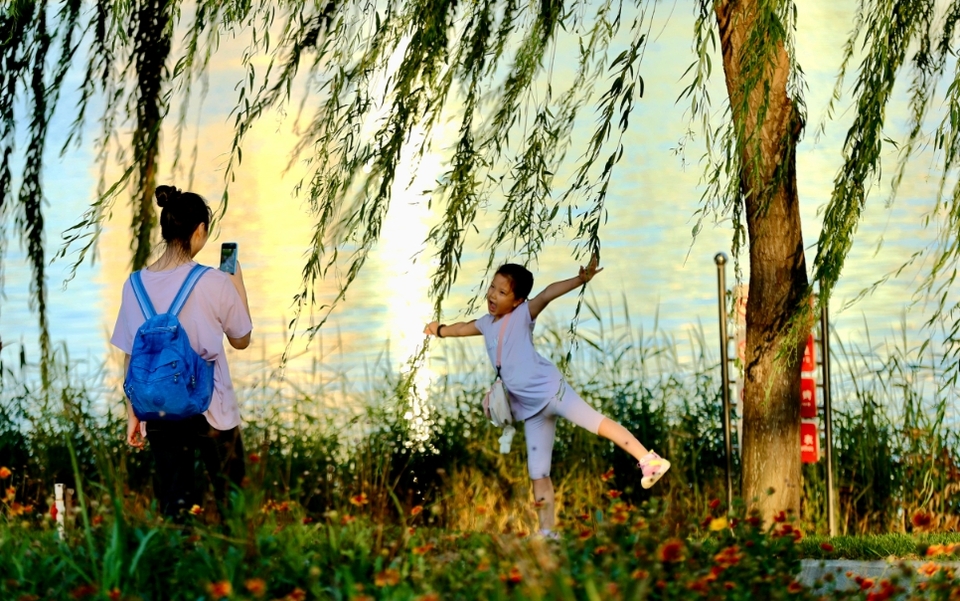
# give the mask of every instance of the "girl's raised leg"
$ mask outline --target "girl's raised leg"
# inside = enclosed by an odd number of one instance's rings
[[[547,534],[551,533],[555,525],[555,496],[554,489],[551,478],[547,477],[533,480],[533,488],[541,533]]]

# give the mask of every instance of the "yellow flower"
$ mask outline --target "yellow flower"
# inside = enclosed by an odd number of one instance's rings
[[[202,508],[198,505],[194,504],[189,510],[190,515],[198,515],[202,513]]]
[[[718,531],[726,529],[728,526],[728,521],[726,517],[722,516],[717,518],[712,519],[709,525],[709,531]]]

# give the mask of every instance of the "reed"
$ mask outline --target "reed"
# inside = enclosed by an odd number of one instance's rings
[[[464,513],[465,507],[482,507],[505,528],[531,532],[536,523],[526,473],[522,428],[510,456],[497,454],[496,433],[483,419],[477,405],[492,375],[482,349],[461,341],[447,341],[429,367],[438,376],[428,385],[409,386],[408,375],[395,370],[387,352],[358,378],[326,370],[318,359],[309,370],[284,372],[282,379],[269,359],[233,368],[244,408],[250,487],[261,500],[296,505],[311,519],[351,511],[351,498],[366,494],[368,515],[377,520],[395,520],[411,507],[428,506],[430,524],[468,529],[493,518]],[[582,514],[605,488],[598,475],[610,473],[624,500],[636,505],[654,498],[664,500],[669,522],[697,513],[713,499],[725,498],[718,361],[698,328],[683,343],[655,327],[650,332],[631,324],[626,301],[618,308],[587,305],[591,317],[571,335],[566,324],[542,324],[538,347],[560,365],[571,383],[588,402],[637,433],[639,440],[673,460],[673,470],[653,491],[641,490],[633,460],[610,444],[561,420],[555,448],[553,472],[562,522]],[[940,388],[943,368],[928,348],[908,347],[905,338],[880,345],[850,346],[834,337],[835,453],[841,531],[848,534],[956,530],[958,518],[958,424],[953,413],[952,391]],[[86,488],[93,503],[110,503],[120,497],[124,511],[143,516],[150,514],[151,468],[148,453],[130,452],[123,444],[122,397],[103,367],[70,362],[64,349],[56,355],[51,387],[45,392],[32,384],[38,367],[25,359],[0,366],[0,464],[15,471],[10,481],[19,503],[42,513],[51,505],[53,482]],[[808,533],[826,532],[823,463],[805,467],[805,493],[800,525]]]

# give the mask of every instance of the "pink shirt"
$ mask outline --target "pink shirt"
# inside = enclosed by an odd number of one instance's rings
[[[252,322],[240,296],[227,274],[212,268],[200,278],[179,315],[179,319],[190,340],[191,347],[205,360],[214,361],[214,389],[210,406],[204,415],[209,424],[217,430],[228,430],[241,425],[240,413],[224,350],[224,333],[231,338],[241,338],[252,331]],[[142,282],[158,314],[166,311],[195,262],[191,261],[170,270],[160,271],[141,270]],[[123,287],[121,304],[111,343],[127,354],[131,354],[136,332],[145,320],[128,278]]]

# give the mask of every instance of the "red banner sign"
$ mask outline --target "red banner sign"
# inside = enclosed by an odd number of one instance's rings
[[[808,337],[804,350],[802,361],[801,370],[803,372],[812,372],[816,370],[815,351],[815,342],[814,335],[811,333]]]
[[[800,413],[802,418],[812,418],[817,417],[816,390],[816,381],[814,377],[803,374],[801,377],[801,392],[800,390],[801,402]]]
[[[817,429],[817,423],[814,421],[803,421],[801,424],[801,461],[804,463],[816,463],[819,459],[819,439]]]

